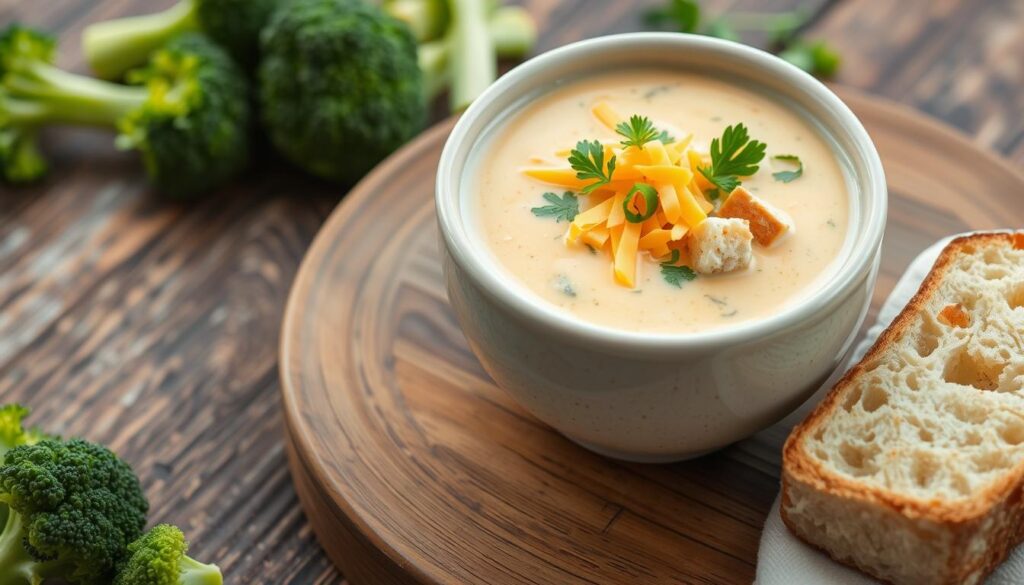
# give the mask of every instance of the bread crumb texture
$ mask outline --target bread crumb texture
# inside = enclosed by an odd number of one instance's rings
[[[715,274],[748,268],[752,257],[752,242],[753,238],[748,220],[743,219],[710,217],[689,232],[688,243],[689,254],[695,271],[702,274]]]
[[[985,244],[965,247],[956,256],[940,284],[899,337],[864,365],[864,370],[839,396],[839,407],[804,436],[803,451],[828,471],[862,484],[931,501],[939,500],[953,503],[968,498],[1001,477],[1024,458],[1024,251],[1014,246]]]

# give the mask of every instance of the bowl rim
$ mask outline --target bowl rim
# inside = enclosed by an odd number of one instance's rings
[[[731,41],[691,34],[642,32],[610,35],[574,42],[541,54],[519,65],[500,78],[481,94],[459,119],[446,142],[438,165],[435,188],[435,206],[440,232],[448,254],[480,291],[500,306],[551,334],[576,343],[616,351],[655,353],[715,349],[777,334],[827,309],[871,273],[882,241],[887,216],[887,187],[880,157],[865,128],[848,106],[819,80],[782,59],[756,48]],[[488,105],[508,92],[515,92],[520,85],[528,85],[531,77],[554,63],[583,58],[594,52],[607,51],[624,45],[669,48],[676,50],[697,49],[741,60],[752,69],[762,68],[793,83],[796,92],[806,94],[826,107],[836,122],[824,125],[833,133],[846,135],[859,150],[867,168],[863,200],[869,204],[860,206],[861,222],[853,236],[852,245],[831,278],[823,282],[800,302],[785,307],[770,316],[703,331],[679,333],[629,331],[589,322],[544,301],[541,297],[522,293],[503,284],[509,277],[487,262],[477,252],[462,219],[461,193],[450,194],[448,185],[460,185],[461,177],[454,175],[458,160],[458,145],[470,138],[471,127],[485,115]],[[576,77],[584,77],[588,71],[581,71]]]

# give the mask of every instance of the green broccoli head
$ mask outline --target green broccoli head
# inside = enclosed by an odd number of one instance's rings
[[[154,55],[148,67],[131,73],[128,80],[145,85],[149,97],[142,106],[133,110],[120,120],[118,146],[139,150],[151,178],[162,190],[171,195],[186,196],[206,191],[238,173],[248,161],[250,115],[246,81],[243,74],[224,51],[200,35],[189,34],[179,37]]]
[[[17,112],[27,108],[0,92],[0,179],[12,183],[25,183],[34,181],[45,175],[49,166],[38,147],[37,128],[33,125],[19,121]]]
[[[210,189],[239,172],[248,160],[248,133],[250,129],[250,107],[246,77],[224,50],[198,34],[181,35],[154,55],[149,65],[129,76],[139,86],[129,87],[71,74],[51,65],[52,43],[44,35],[13,25],[0,32],[0,163],[9,180],[25,180],[39,175],[45,169],[34,140],[36,129],[49,124],[80,124],[119,129],[118,145],[139,150],[151,179],[161,191],[174,196],[193,196]]]
[[[186,555],[188,545],[181,530],[173,525],[161,524],[153,528],[128,546],[128,555],[122,563],[113,585],[222,585],[222,576],[220,570],[216,565],[200,563]]]
[[[108,584],[129,543],[141,534],[148,506],[138,480],[131,467],[106,448],[83,440],[63,442],[45,440],[34,445],[18,446],[8,452],[0,469],[0,498],[10,509],[4,530],[0,537],[0,583],[35,583],[43,578],[59,577],[74,585]]]
[[[14,23],[4,28],[0,33],[0,78],[12,71],[18,70],[24,62],[35,61],[46,63],[53,63],[55,58],[56,46],[55,38],[39,31]]]
[[[252,68],[258,62],[260,33],[263,27],[281,0],[194,0],[196,16],[202,31],[224,48],[245,68]]]
[[[6,91],[0,90],[0,179],[13,183],[32,182],[46,173],[48,166],[38,147],[37,136],[37,121],[44,113],[40,108],[12,97]],[[12,25],[0,32],[0,81],[4,78],[9,70],[18,66],[23,55],[45,63],[53,63],[56,44],[53,38],[28,28]]]
[[[318,176],[350,184],[415,134],[424,123],[425,109],[414,38],[405,25],[361,0],[295,0],[273,14],[262,34],[259,79],[263,121],[274,146],[295,164]]]

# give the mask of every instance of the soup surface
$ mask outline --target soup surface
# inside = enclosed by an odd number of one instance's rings
[[[814,127],[782,105],[744,87],[690,73],[652,70],[606,73],[568,83],[526,105],[491,132],[471,163],[473,178],[462,195],[478,237],[503,271],[545,301],[594,324],[632,331],[678,333],[702,331],[764,317],[802,300],[828,277],[846,236],[850,203],[846,179],[832,147]],[[551,216],[540,216],[532,210],[549,204],[543,194],[550,192],[558,196],[573,190],[550,185],[524,174],[523,168],[540,165],[569,167],[564,154],[581,140],[600,140],[611,144],[623,139],[597,118],[591,108],[604,101],[624,115],[643,115],[674,136],[694,135],[690,148],[708,153],[713,139],[722,136],[725,127],[743,122],[752,138],[767,144],[758,172],[741,180],[751,194],[787,213],[792,229],[772,246],[754,246],[748,269],[672,282],[661,270],[665,260],[640,251],[636,263],[635,282],[632,287],[615,282],[607,251],[566,242],[567,222]],[[793,163],[772,158],[779,155],[797,155],[804,166],[800,177],[785,183],[772,173],[795,170]],[[580,213],[599,202],[599,198],[576,192]]]

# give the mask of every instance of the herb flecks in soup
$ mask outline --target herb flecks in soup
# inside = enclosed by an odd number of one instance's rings
[[[692,332],[770,315],[789,303],[798,302],[825,277],[845,238],[848,201],[845,178],[826,139],[794,113],[748,89],[691,75],[652,72],[602,75],[555,90],[518,113],[493,137],[479,164],[477,188],[472,203],[480,233],[501,264],[534,293],[588,321],[629,330]]]

